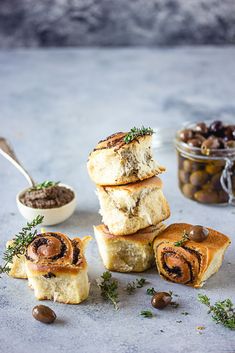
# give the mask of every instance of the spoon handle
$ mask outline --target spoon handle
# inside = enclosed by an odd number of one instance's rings
[[[5,138],[1,137],[0,138],[0,154],[1,154],[8,160],[24,175],[31,187],[35,186],[35,183],[31,176],[29,174],[23,167],[17,158],[12,148]]]

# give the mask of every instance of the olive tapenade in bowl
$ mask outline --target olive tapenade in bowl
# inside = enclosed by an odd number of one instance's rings
[[[45,183],[38,184],[33,187],[24,189],[24,190],[17,194],[16,199],[17,205],[19,210],[23,217],[29,221],[33,219],[38,215],[44,216],[42,225],[54,225],[62,222],[69,218],[73,213],[75,209],[76,205],[76,195],[74,190],[68,185],[57,182],[46,181]]]
[[[231,204],[235,205],[235,128],[234,121],[225,123],[219,120],[214,121],[208,121],[186,125],[185,127],[177,132],[175,142],[178,155],[178,172],[179,186],[184,196],[200,203],[211,204]]]

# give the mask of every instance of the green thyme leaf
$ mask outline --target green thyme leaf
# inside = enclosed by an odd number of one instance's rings
[[[9,245],[4,253],[3,258],[3,259],[5,263],[3,266],[0,266],[0,274],[7,273],[9,273],[10,269],[10,268],[9,264],[13,263],[13,260],[14,256],[24,255],[28,246],[37,235],[38,234],[36,228],[33,232],[32,229],[34,228],[38,225],[42,223],[43,217],[43,216],[38,215],[32,222],[28,222],[26,226],[22,228],[22,230],[13,238],[13,242]]]
[[[155,132],[150,127],[146,128],[143,126],[140,128],[133,127],[124,137],[124,142],[127,144],[131,142],[137,138],[141,136],[150,135],[151,135]]]
[[[151,288],[147,288],[146,292],[148,295],[152,295],[153,296],[156,292],[154,288],[153,287]]]
[[[118,281],[112,278],[112,274],[108,271],[107,271],[102,274],[101,278],[97,280],[98,287],[100,288],[102,297],[106,300],[111,302],[116,310],[118,310],[119,309],[118,304],[118,291],[117,293],[118,286]]]
[[[31,191],[40,190],[51,187],[58,185],[61,182],[59,181],[56,182],[47,180],[43,182],[35,185],[35,186],[31,188]]]
[[[230,299],[226,299],[222,301],[218,301],[213,305],[211,305],[210,300],[206,295],[198,294],[198,300],[209,308],[209,312],[207,312],[212,314],[212,319],[218,324],[220,324],[232,330],[235,330],[235,309],[233,304],[231,300]]]
[[[148,310],[144,310],[140,312],[140,315],[144,317],[145,318],[152,318],[153,317],[153,313],[150,311]]]
[[[174,242],[174,246],[180,247],[181,246],[188,240],[189,240],[188,233],[185,231],[184,230],[182,237],[182,239],[178,241]]]
[[[146,283],[146,279],[142,278],[138,279],[134,280],[136,281],[130,282],[128,283],[126,288],[126,292],[127,291],[129,295],[134,293],[137,288],[142,288]]]

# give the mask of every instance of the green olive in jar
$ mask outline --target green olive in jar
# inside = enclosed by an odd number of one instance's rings
[[[218,193],[218,203],[227,203],[228,201],[228,197],[229,199],[228,195],[224,190],[220,190]]]
[[[213,189],[217,190],[221,189],[221,183],[220,181],[221,177],[221,173],[216,173],[218,174],[213,175],[211,179],[211,184],[213,188]]]
[[[208,182],[203,185],[202,186],[202,190],[209,191],[213,191],[214,189],[212,183],[211,185],[211,180],[208,181]]]
[[[208,179],[208,174],[206,172],[202,171],[197,171],[193,172],[190,176],[190,183],[195,186],[200,186],[204,184]]]
[[[194,195],[194,198],[199,202],[209,204],[213,203],[217,203],[218,201],[218,193],[216,191],[212,191],[200,190],[201,191],[197,191]]]
[[[197,188],[191,184],[189,183],[185,184],[182,187],[182,191],[185,196],[191,199],[194,197],[194,194],[197,190]]]
[[[234,190],[235,188],[235,175],[233,175],[232,178],[232,186]]]
[[[212,175],[218,173],[220,170],[221,172],[221,166],[219,166],[213,163],[210,163],[206,165],[205,170],[208,174]]]
[[[185,159],[183,163],[183,167],[184,171],[189,172],[197,171],[198,170],[202,169],[201,164],[202,163],[198,163],[194,161],[187,159]]]
[[[188,183],[189,179],[189,173],[185,172],[184,170],[180,170],[179,173],[179,180],[183,183]]]

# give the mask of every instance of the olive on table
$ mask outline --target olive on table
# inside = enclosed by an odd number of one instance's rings
[[[204,227],[199,225],[195,225],[194,227],[193,225],[188,235],[188,237],[189,239],[197,242],[201,242],[203,241],[207,238],[209,234],[209,230],[208,229]]]
[[[185,184],[182,187],[182,191],[185,196],[192,199],[194,195],[194,194],[197,190],[197,188],[191,184],[189,183]]]
[[[151,303],[154,308],[160,309],[160,310],[165,308],[168,304],[169,305],[172,299],[172,297],[170,293],[164,292],[158,292],[154,294],[151,300]]]
[[[212,203],[217,203],[218,201],[218,195],[216,191],[204,190],[198,190],[194,195],[194,197],[198,202],[211,204]]]
[[[195,186],[199,186],[203,184],[207,181],[208,177],[208,174],[206,172],[202,171],[196,171],[191,174],[189,180],[190,178],[190,183]]]
[[[32,313],[33,317],[37,320],[44,323],[52,323],[54,322],[56,318],[56,314],[55,313],[52,309],[47,306],[43,305],[38,305],[33,308]]]

